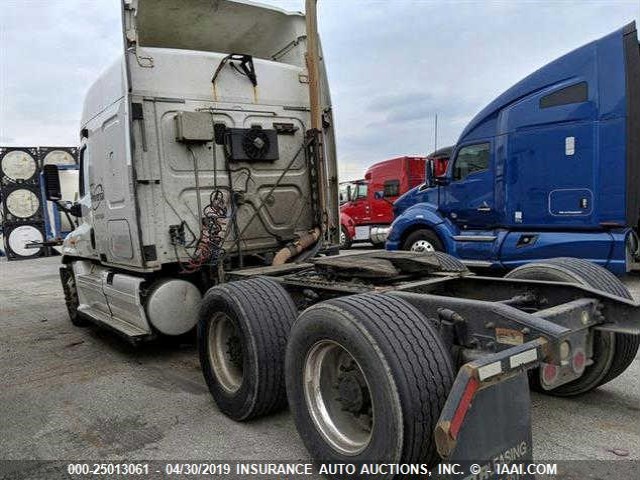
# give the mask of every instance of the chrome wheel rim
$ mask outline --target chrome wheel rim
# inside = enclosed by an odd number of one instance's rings
[[[343,346],[334,341],[323,340],[316,343],[307,354],[304,370],[304,388],[305,398],[310,415],[317,429],[330,446],[342,454],[352,456],[361,453],[370,443],[375,420],[374,409],[368,381],[357,361]]]
[[[344,247],[346,244],[347,239],[346,235],[342,229],[340,232],[340,246]]]
[[[433,246],[429,241],[425,240],[418,240],[411,245],[410,251],[417,252],[435,252],[435,248]]]
[[[243,378],[242,351],[242,346],[241,335],[229,316],[222,312],[218,312],[212,317],[208,333],[208,337],[209,357],[213,372],[221,387],[228,393],[234,393],[240,388]]]

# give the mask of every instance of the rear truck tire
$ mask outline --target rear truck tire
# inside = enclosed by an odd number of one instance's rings
[[[572,258],[559,258],[550,260],[571,270],[575,273],[583,276],[586,285],[626,299],[633,300],[633,297],[625,285],[613,274],[609,271],[591,262],[582,259]],[[599,384],[602,385],[614,379],[624,372],[634,360],[640,346],[640,336],[617,333],[608,333],[614,337],[613,344],[613,348],[614,352],[611,366],[604,378]]]
[[[468,269],[462,261],[455,257],[443,252],[437,251],[433,253],[439,261],[444,270],[441,271],[454,272],[463,272],[470,273]]]
[[[409,234],[403,243],[402,249],[405,250],[419,252],[443,252],[444,248],[442,243],[438,236],[431,229],[419,229]]]
[[[205,295],[201,305],[197,330],[199,357],[204,377],[216,404],[224,414],[237,421],[247,420],[279,411],[286,406],[286,397],[284,371],[284,359],[288,333],[297,316],[296,306],[287,291],[278,283],[271,279],[259,277],[213,287]]]
[[[537,390],[559,396],[571,396],[585,393],[612,380],[624,372],[633,361],[640,345],[640,337],[621,333],[600,332],[596,331],[594,335],[594,363],[586,368],[584,373],[580,378],[549,391],[543,390],[539,383],[539,377],[532,375],[532,386]],[[504,278],[513,278],[570,282],[590,287],[627,299],[633,299],[626,287],[617,277],[607,270],[586,260],[574,258],[555,258],[540,261],[519,267],[507,274]]]
[[[285,367],[288,399],[297,429],[307,449],[316,461],[332,463],[422,463],[435,464],[438,460],[434,435],[434,430],[454,380],[451,356],[436,330],[420,312],[404,301],[390,295],[368,293],[334,299],[317,304],[303,312],[293,327],[288,341]],[[364,474],[357,478],[370,478]]]
[[[70,321],[74,326],[81,327],[87,326],[89,323],[78,310],[79,305],[79,301],[74,272],[71,265],[67,264],[60,267],[59,271],[64,297]]]
[[[352,245],[352,241],[348,234],[347,229],[343,226],[341,226],[340,233],[340,243],[339,245],[341,249],[350,249]]]

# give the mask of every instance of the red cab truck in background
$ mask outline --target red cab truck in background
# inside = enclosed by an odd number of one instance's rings
[[[404,156],[379,162],[368,168],[363,179],[354,181],[341,183],[341,202],[340,213],[341,229],[340,244],[341,248],[348,248],[355,242],[370,242],[377,246],[384,244],[391,224],[393,220],[393,202],[401,195],[423,183],[425,179],[425,157],[409,156]],[[435,169],[444,174],[451,149],[447,147],[433,153],[427,158],[433,158],[435,162]]]

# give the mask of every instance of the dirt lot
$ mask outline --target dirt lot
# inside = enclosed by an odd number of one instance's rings
[[[62,298],[58,277],[59,257],[24,262],[0,262],[0,423],[0,459],[180,459],[223,460],[242,459],[295,461],[309,458],[287,412],[249,423],[237,424],[223,416],[212,402],[199,370],[196,350],[193,344],[153,343],[135,349],[115,335],[95,327],[75,328],[69,323]],[[637,357],[630,369],[611,383],[577,399],[564,399],[533,395],[534,451],[536,459],[615,459],[628,452],[627,458],[640,459],[640,363]],[[626,280],[636,296],[640,298],[640,277]]]

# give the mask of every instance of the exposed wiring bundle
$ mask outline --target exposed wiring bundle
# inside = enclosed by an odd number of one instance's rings
[[[225,232],[227,220],[227,203],[221,190],[216,189],[211,193],[209,204],[204,207],[203,212],[201,230],[200,236],[195,247],[195,252],[187,263],[182,265],[184,273],[192,273],[198,270],[205,264],[216,265],[224,254],[223,244],[225,239]]]

